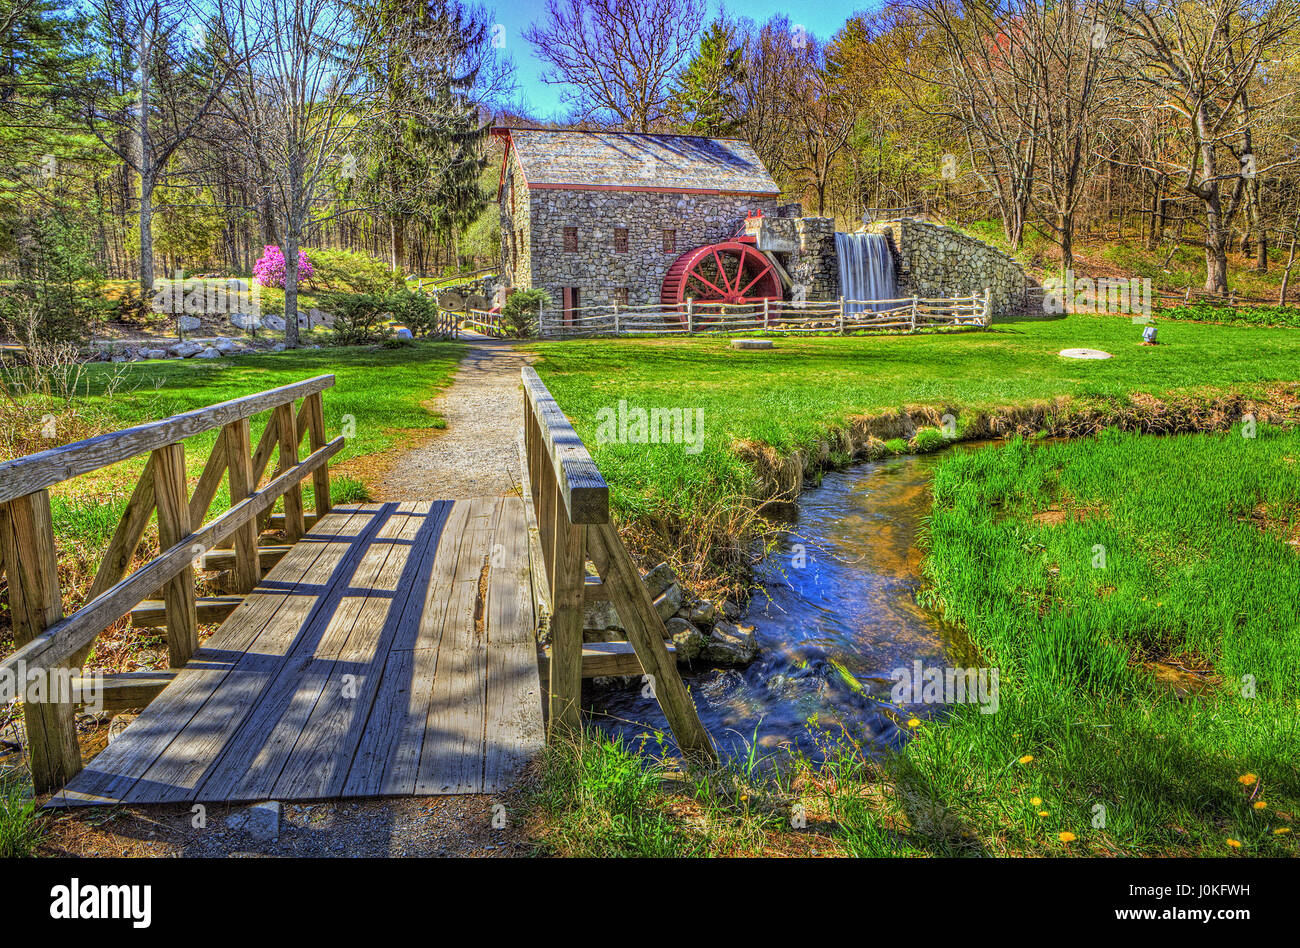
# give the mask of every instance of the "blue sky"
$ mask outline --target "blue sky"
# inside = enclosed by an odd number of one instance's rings
[[[546,0],[487,0],[490,9],[495,9],[495,21],[505,27],[506,50],[513,60],[517,70],[517,98],[534,114],[541,118],[547,118],[560,111],[560,88],[542,83],[539,77],[544,65],[535,58],[532,46],[523,39],[523,31],[535,19],[545,15]],[[879,7],[879,0],[734,0],[725,4],[727,11],[732,17],[743,17],[762,22],[777,14],[787,14],[793,24],[801,25],[819,38],[829,38],[853,12]],[[710,0],[710,14],[716,14],[720,6],[718,0]]]

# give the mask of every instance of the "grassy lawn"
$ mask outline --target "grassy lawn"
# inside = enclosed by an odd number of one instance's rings
[[[1264,396],[1271,383],[1300,381],[1300,334],[1284,330],[1178,322],[1160,324],[1160,346],[1139,346],[1141,328],[1123,317],[1072,316],[1067,319],[996,324],[991,331],[947,335],[781,338],[772,351],[731,350],[726,338],[561,341],[534,345],[539,373],[577,428],[611,487],[614,506],[624,522],[662,538],[641,544],[659,555],[688,537],[718,538],[748,531],[745,513],[762,487],[737,448],[754,443],[769,445],[783,456],[802,449],[814,456],[830,430],[847,428],[852,420],[912,405],[953,412],[961,431],[973,413],[1067,396],[1081,404],[1126,403],[1131,392],[1196,396],[1225,391]],[[691,454],[681,446],[599,442],[598,412],[617,408],[621,399],[636,407],[700,410],[703,421],[703,449]],[[1082,346],[1105,349],[1115,357],[1103,362],[1059,358],[1060,349]]]

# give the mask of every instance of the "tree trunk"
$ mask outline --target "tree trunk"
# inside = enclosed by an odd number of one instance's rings
[[[295,228],[291,226],[287,229],[286,238],[282,247],[285,264],[284,296],[285,300],[284,314],[285,322],[285,344],[287,348],[297,348],[299,341],[297,296],[299,241]]]
[[[152,224],[152,196],[156,182],[153,166],[152,145],[148,119],[150,87],[146,56],[142,56],[139,113],[139,153],[141,175],[139,220],[140,260],[139,282],[142,296],[146,298],[154,292],[154,270]]]
[[[1073,267],[1073,219],[1071,214],[1058,212],[1058,225],[1062,257],[1061,262],[1061,271],[1063,275]]]
[[[390,215],[389,219],[390,229],[390,246],[391,266],[394,272],[402,271],[405,256],[404,230],[403,223],[396,215]]]
[[[1285,305],[1290,278],[1296,255],[1297,239],[1300,235],[1300,207],[1298,207],[1293,224],[1287,262],[1280,287],[1278,301],[1279,305]]]

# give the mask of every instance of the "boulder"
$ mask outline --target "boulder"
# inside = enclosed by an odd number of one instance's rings
[[[711,625],[717,617],[718,613],[716,606],[709,602],[702,600],[696,602],[689,607],[687,618],[694,624],[706,626]]]
[[[237,811],[227,816],[225,822],[228,829],[244,833],[255,839],[263,841],[276,841],[279,837],[281,806],[276,800],[253,805]]]
[[[721,621],[714,626],[702,650],[702,657],[706,660],[721,665],[746,665],[753,661],[758,652],[757,642],[752,628],[739,626],[727,621]]]
[[[214,347],[206,347],[201,352],[197,353],[196,358],[203,358],[205,359],[218,358],[222,356],[222,352]]]
[[[218,337],[212,345],[223,354],[228,355],[240,351],[242,345],[227,337]]]
[[[269,329],[276,331],[284,331],[286,327],[286,322],[284,317],[276,315],[267,315],[262,320],[263,324]]]
[[[190,341],[186,341],[171,346],[169,350],[172,355],[179,358],[190,358],[204,351],[205,347],[197,343]]]
[[[680,618],[672,618],[666,623],[669,636],[676,649],[676,657],[678,661],[690,662],[699,657],[708,639],[698,628],[688,621]]]
[[[152,360],[165,359],[168,357],[168,352],[164,349],[146,349],[141,353],[143,358]]]
[[[616,609],[612,603],[607,601],[596,601],[587,603],[584,608],[584,617],[583,626],[584,630],[617,630],[622,631],[622,625]]]
[[[261,328],[263,322],[256,316],[251,314],[237,313],[230,316],[230,323],[236,328],[247,331],[255,330]]]
[[[334,318],[332,314],[313,307],[308,312],[310,324],[314,327],[319,326],[332,327],[334,322]]]
[[[195,331],[201,328],[202,324],[201,320],[197,317],[188,315],[183,315],[178,318],[178,325],[180,330],[184,332],[190,332]]]
[[[643,576],[643,581],[653,598],[658,598],[672,585],[677,582],[677,576],[671,567],[666,563],[660,563]]]
[[[683,593],[679,584],[673,582],[655,601],[655,607],[661,619],[665,622],[676,614],[683,604]]]
[[[277,343],[272,346],[270,351],[275,352],[280,352],[285,351],[286,347],[285,343]]]

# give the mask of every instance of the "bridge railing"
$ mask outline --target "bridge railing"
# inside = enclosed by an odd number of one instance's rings
[[[37,793],[63,785],[82,768],[74,721],[77,688],[33,691],[22,685],[33,677],[46,682],[81,666],[97,636],[161,589],[170,667],[181,668],[197,649],[199,617],[215,618],[196,597],[193,564],[210,551],[233,545],[232,581],[239,592],[249,592],[262,578],[258,534],[271,520],[276,501],[283,496],[283,529],[290,544],[304,535],[310,518],[304,513],[301,481],[312,477],[316,520],[330,509],[328,461],[345,445],[342,437],[326,442],[322,392],[335,383],[329,374],[116,432],[108,433],[0,464],[0,569],[6,574],[16,650],[0,661],[0,681],[17,681],[25,702],[25,719],[33,782]],[[100,564],[83,606],[64,616],[49,487],[145,453],[150,455]],[[183,439],[218,428],[220,433],[192,494],[188,487]],[[161,553],[128,575],[128,568],[156,510]],[[156,673],[125,673],[111,683],[126,693],[152,675],[148,690],[156,691]],[[228,480],[231,507],[208,522],[208,514],[223,479]],[[255,447],[251,442],[250,418],[268,410],[272,413]],[[268,483],[259,486],[274,453],[278,461]],[[300,460],[299,446],[307,435],[311,452]]]
[[[598,674],[645,674],[683,752],[692,758],[714,760],[714,747],[700,720],[665,642],[667,634],[652,598],[620,538],[610,516],[608,487],[586,448],[533,368],[522,368],[524,402],[522,452],[524,499],[536,540],[534,575],[541,579],[540,597],[549,610],[548,722],[551,732],[579,730],[581,684],[588,658],[599,664]],[[612,602],[628,635],[631,652],[585,650],[583,640],[584,605],[592,601]],[[590,560],[600,580],[588,579],[586,566]]]

